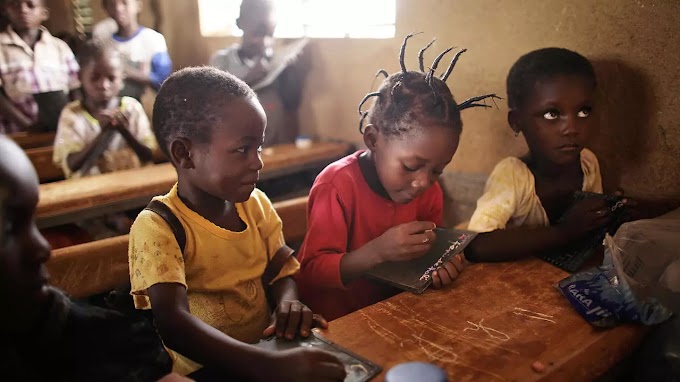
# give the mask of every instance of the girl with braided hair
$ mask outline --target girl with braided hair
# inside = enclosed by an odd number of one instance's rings
[[[382,70],[378,72],[386,77],[378,91],[366,95],[359,105],[360,127],[367,148],[330,164],[317,178],[310,192],[308,214],[308,232],[299,254],[301,269],[298,280],[302,297],[308,305],[331,320],[396,294],[396,289],[371,282],[363,277],[364,272],[383,262],[414,259],[426,253],[435,237],[433,229],[442,223],[443,195],[437,179],[452,158],[458,146],[462,126],[460,110],[470,107],[488,107],[480,101],[498,96],[491,94],[472,98],[460,104],[456,103],[446,81],[463,50],[454,55],[448,67],[440,77],[434,75],[439,63],[452,47],[437,56],[427,71],[423,65],[423,54],[432,43],[421,49],[419,55],[420,71],[408,71],[403,61],[407,42],[414,34],[408,34],[404,40],[400,55],[401,71],[391,75]],[[458,256],[433,272],[433,287],[438,288],[451,284],[464,266],[464,259]],[[370,98],[376,99],[369,111],[362,111],[363,104]],[[369,124],[363,126],[368,117]]]

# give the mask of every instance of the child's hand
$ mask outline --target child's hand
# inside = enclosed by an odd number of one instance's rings
[[[451,260],[447,261],[444,265],[436,269],[432,274],[432,287],[435,289],[439,289],[446,286],[451,284],[459,275],[463,270],[465,266],[465,258],[460,254],[455,256]]]
[[[595,198],[578,201],[572,208],[568,210],[565,216],[564,221],[560,224],[572,238],[577,238],[581,237],[586,234],[604,226],[610,223],[610,210],[604,200]]]
[[[101,113],[103,119],[107,120],[107,127],[116,129],[121,132],[128,130],[129,126],[129,121],[126,115],[119,109],[113,110],[106,110]],[[103,126],[103,121],[101,122]]]
[[[278,337],[285,337],[291,341],[298,331],[302,337],[309,337],[312,327],[328,328],[328,323],[321,315],[315,314],[305,305],[297,300],[286,300],[280,302],[276,310],[273,314],[271,324],[263,331],[263,337],[268,337],[274,334]]]
[[[432,222],[420,221],[414,221],[393,227],[388,230],[379,237],[373,240],[372,243],[375,247],[375,253],[379,256],[381,261],[399,261],[408,260],[419,257],[426,253],[430,248],[432,243],[436,237],[433,231],[437,226]]]
[[[263,376],[262,380],[271,381],[271,380],[297,382],[315,382],[320,381],[324,382],[339,381],[343,381],[346,375],[345,367],[340,360],[330,353],[313,348],[306,348],[303,347],[274,353],[271,365],[263,365]]]

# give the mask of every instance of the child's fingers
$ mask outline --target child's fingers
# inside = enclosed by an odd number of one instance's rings
[[[401,225],[404,230],[403,232],[410,235],[415,234],[421,233],[425,231],[431,231],[436,228],[436,224],[432,222],[424,221],[414,221],[406,223]]]
[[[430,230],[419,233],[410,235],[406,238],[405,243],[409,245],[413,245],[426,243],[428,244],[434,242],[436,236],[434,232]]]
[[[440,289],[442,286],[442,281],[439,275],[439,274],[438,270],[436,270],[432,272],[432,287],[435,289]]]
[[[329,325],[327,321],[322,315],[318,314],[313,314],[313,327],[318,327],[320,328],[327,329]]]
[[[289,300],[284,302],[280,303],[276,311],[276,337],[284,337],[286,328],[290,310],[290,304]]]
[[[275,322],[274,320],[263,332],[263,338],[266,338],[271,336],[275,334],[276,330]]]
[[[300,325],[302,317],[302,305],[300,302],[296,301],[291,303],[285,333],[285,337],[290,340],[294,338],[297,331]]]
[[[458,273],[462,272],[465,267],[465,260],[463,255],[459,254],[449,261],[453,264],[458,272]]]
[[[300,334],[302,337],[306,337],[310,334],[314,319],[314,315],[310,309],[304,306],[302,310],[302,321],[300,327]]]
[[[459,271],[456,266],[452,261],[445,262],[444,265],[439,269],[443,269],[440,272],[444,285],[447,285],[451,283],[458,277],[460,272]],[[444,272],[448,278],[448,280],[443,276]]]

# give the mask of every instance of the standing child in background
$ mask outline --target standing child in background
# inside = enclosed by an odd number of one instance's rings
[[[78,55],[81,67],[80,78],[83,85],[83,100],[70,103],[63,110],[60,118],[54,146],[53,162],[63,170],[67,178],[85,176],[138,167],[152,161],[153,153],[157,146],[146,115],[140,103],[132,97],[118,97],[123,81],[123,64],[119,53],[111,44],[103,41],[88,41]]]
[[[243,0],[240,7],[240,15],[236,22],[243,33],[241,43],[219,51],[211,58],[211,65],[228,72],[241,79],[251,86],[255,86],[275,68],[271,67],[275,52],[273,48],[274,42],[273,36],[277,21],[272,0]],[[257,91],[258,97],[264,108],[268,119],[267,134],[264,145],[269,146],[277,144],[294,142],[299,130],[298,110],[301,100],[305,77],[309,68],[308,55],[302,52],[298,59],[287,67],[272,84]]]
[[[163,35],[151,29],[139,25],[138,17],[142,7],[141,0],[103,0],[103,5],[110,17],[114,19],[117,25],[117,32],[110,36],[118,50],[122,53],[124,59],[125,77],[125,85],[120,94],[122,96],[130,96],[140,101],[145,90],[149,87],[157,91],[163,81],[172,73],[172,64]]]
[[[79,67],[71,50],[66,43],[52,36],[41,24],[48,18],[49,12],[46,8],[43,0],[5,0],[3,5],[10,24],[0,35],[0,133],[11,133],[23,131],[36,127],[39,122],[51,125],[57,122],[58,114],[54,112],[54,121],[39,121],[39,110],[34,95],[42,93],[63,92],[63,97],[67,101],[68,93],[79,88],[78,73]]]
[[[266,195],[254,187],[263,165],[260,154],[266,123],[266,116],[254,92],[241,80],[216,68],[201,67],[183,69],[173,74],[161,87],[154,104],[153,127],[160,146],[177,171],[178,182],[166,195],[154,198],[155,208],[139,214],[130,232],[129,261],[132,292],[137,309],[152,309],[156,324],[165,344],[173,351],[175,371],[185,374],[198,369],[197,363],[250,380],[321,381],[342,380],[346,374],[342,365],[333,355],[307,348],[272,353],[247,344],[274,334],[291,339],[297,334],[309,337],[313,321],[326,328],[326,321],[313,313],[298,300],[295,281],[290,277],[298,271],[299,265],[283,238],[281,220]],[[267,294],[276,310],[272,316],[268,303]]]
[[[365,272],[382,262],[414,259],[426,253],[435,237],[433,229],[442,224],[443,194],[437,180],[456,152],[462,128],[459,110],[473,106],[485,106],[474,103],[490,96],[477,97],[457,105],[445,82],[462,51],[457,54],[441,79],[433,74],[446,51],[437,57],[430,70],[425,72],[420,53],[420,71],[407,71],[404,62],[404,52],[407,40],[413,35],[407,35],[401,50],[401,71],[388,77],[377,92],[368,94],[359,106],[362,120],[369,115],[371,123],[362,131],[367,150],[359,151],[328,166],[317,178],[310,192],[308,212],[308,232],[300,252],[301,270],[299,277],[301,294],[310,307],[331,319],[339,317],[384,299],[396,293],[396,289],[369,281],[362,276]],[[463,268],[464,260],[460,255],[433,272],[433,287],[439,288],[453,282]],[[369,112],[361,112],[361,106],[372,96],[377,98]]]
[[[598,119],[593,114],[596,79],[591,63],[578,53],[563,48],[546,48],[531,52],[521,57],[512,67],[507,77],[507,89],[509,110],[508,121],[516,136],[523,133],[530,152],[521,158],[509,157],[498,163],[488,179],[484,195],[480,198],[469,225],[470,230],[481,232],[466,250],[469,259],[475,261],[502,261],[537,254],[543,251],[560,247],[585,236],[610,222],[609,210],[603,200],[595,199],[581,200],[570,210],[574,191],[602,193],[602,181],[597,156],[585,147]],[[557,223],[568,209],[568,215],[564,216],[561,223]]]

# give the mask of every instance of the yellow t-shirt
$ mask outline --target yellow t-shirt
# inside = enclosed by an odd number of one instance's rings
[[[136,309],[151,309],[151,304],[146,292],[148,288],[159,283],[178,283],[187,287],[187,294],[191,313],[209,325],[238,340],[250,343],[257,342],[270,321],[271,316],[261,278],[268,262],[285,243],[282,232],[282,223],[268,198],[262,191],[255,189],[248,201],[235,204],[239,215],[248,227],[243,232],[233,232],[217,226],[188,208],[178,196],[176,184],[167,195],[154,198],[168,206],[183,225],[186,232],[186,248],[183,255],[169,225],[156,213],[145,210],[139,214],[131,229],[129,248],[130,278]],[[174,371],[184,375],[197,369],[199,365],[171,351],[174,362]],[[299,269],[299,262],[292,256],[273,281],[295,274]]]
[[[468,225],[468,229],[477,232],[488,232],[500,229],[523,226],[531,227],[550,226],[548,217],[535,190],[535,178],[530,170],[523,161],[514,157],[507,157],[497,164],[487,181],[484,195],[477,201],[477,207]],[[583,184],[582,191],[602,193],[602,180],[598,160],[594,153],[587,149],[583,149],[581,153],[581,166],[583,173]]]

